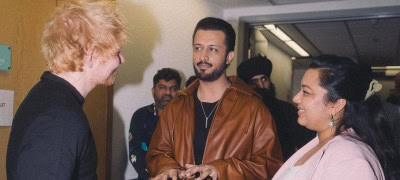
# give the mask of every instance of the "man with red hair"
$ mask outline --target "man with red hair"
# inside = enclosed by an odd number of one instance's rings
[[[115,2],[105,1],[88,2],[84,0],[67,2],[57,8],[55,13],[45,28],[42,39],[42,50],[50,71],[44,72],[39,82],[33,87],[16,112],[13,122],[8,146],[6,167],[8,180],[20,179],[61,180],[96,179],[97,157],[96,148],[90,127],[82,108],[85,98],[92,89],[99,85],[111,85],[114,81],[114,75],[118,66],[125,61],[120,49],[127,39],[126,30],[115,7]]]

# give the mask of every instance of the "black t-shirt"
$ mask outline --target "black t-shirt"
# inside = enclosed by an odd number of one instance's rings
[[[198,165],[202,164],[202,161],[205,147],[208,135],[209,130],[211,126],[214,115],[218,105],[218,101],[214,102],[215,103],[200,102],[200,101],[197,96],[197,90],[193,93],[194,99],[195,128],[194,143],[193,141],[194,150],[195,164]],[[206,122],[206,117],[208,117],[208,119]]]
[[[87,119],[82,109],[84,99],[78,91],[73,86],[63,79],[49,72],[45,72],[42,76],[40,82],[33,87],[16,112],[11,130],[7,153],[7,179],[18,179],[63,180],[96,179],[97,157],[96,148],[90,127]]]

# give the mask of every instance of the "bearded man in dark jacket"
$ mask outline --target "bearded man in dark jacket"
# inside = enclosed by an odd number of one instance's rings
[[[264,103],[270,110],[275,122],[279,139],[282,149],[283,158],[285,161],[299,149],[316,136],[316,132],[310,130],[298,124],[297,121],[298,116],[296,106],[276,98],[275,87],[271,80],[272,64],[270,60],[265,57],[257,56],[245,61],[238,66],[237,73],[240,78],[245,82],[256,87],[255,91],[262,95],[263,101]]]

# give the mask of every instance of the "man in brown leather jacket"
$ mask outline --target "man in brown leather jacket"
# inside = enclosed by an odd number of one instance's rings
[[[280,145],[278,141],[274,122],[269,111],[253,90],[238,78],[225,76],[225,71],[234,57],[235,33],[231,25],[223,20],[209,17],[200,20],[194,31],[193,38],[193,66],[198,79],[187,88],[177,94],[162,112],[159,122],[152,138],[146,158],[150,175],[156,179],[173,179],[198,177],[202,179],[210,178],[215,179],[271,179],[282,163],[282,157]]]

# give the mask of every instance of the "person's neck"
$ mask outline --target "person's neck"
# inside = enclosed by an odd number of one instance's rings
[[[80,94],[85,98],[91,90],[92,90],[97,86],[87,78],[85,77],[89,77],[83,72],[64,72],[60,73],[52,73],[61,78],[62,78],[68,82],[74,87],[75,87]]]
[[[154,104],[155,108],[154,108],[157,116],[160,116],[162,110],[156,103]]]
[[[225,91],[231,84],[231,82],[230,82],[225,74],[222,74],[217,80],[210,82],[203,81],[201,80],[199,81],[200,83],[198,90],[197,95],[200,101],[212,103],[218,101],[222,96]]]
[[[319,144],[323,145],[327,143],[327,142],[335,137],[335,128],[330,128],[330,127],[318,133],[319,143]]]

